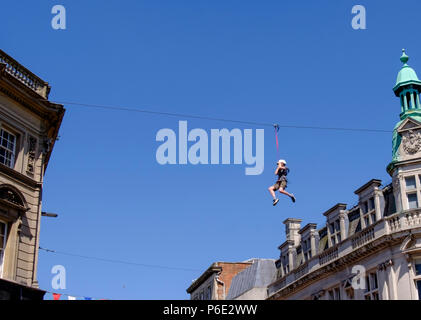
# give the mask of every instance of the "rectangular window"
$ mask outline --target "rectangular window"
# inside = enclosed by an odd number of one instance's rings
[[[336,220],[335,223],[335,232],[338,232],[340,229],[340,224],[339,220]]]
[[[372,223],[375,223],[376,221],[376,214],[374,213],[370,215],[372,216],[371,217]]]
[[[369,273],[368,274],[365,278],[366,284],[365,294],[364,296],[366,300],[379,300],[378,283],[377,272],[374,271]]]
[[[211,300],[212,298],[211,291],[211,287],[210,285],[207,289],[207,300]]]
[[[421,280],[420,280],[416,282],[418,291],[418,297],[420,301],[421,299]]]
[[[10,133],[3,129],[1,129],[0,132],[0,163],[12,168],[14,165],[15,158],[16,140],[16,136]]]
[[[415,259],[415,272],[417,276],[420,276],[421,274],[421,259],[417,259],[416,261]]]
[[[371,279],[371,288],[372,290],[377,289],[378,289],[378,286],[377,273],[372,273],[371,275],[370,273]]]
[[[366,292],[369,292],[371,290],[370,287],[370,281],[369,276],[367,276],[365,277],[366,285],[366,289],[365,287]]]
[[[375,208],[375,204],[374,199],[373,197],[369,199],[369,210],[373,210]]]
[[[370,225],[369,217],[367,216],[365,216],[364,219],[366,226],[366,227]]]
[[[283,258],[283,262],[284,274],[288,274],[289,272],[289,259],[287,255],[284,255]]]
[[[362,206],[362,209],[364,214],[368,212],[368,206],[367,201],[365,201]]]
[[[410,176],[412,177],[406,177],[405,180],[406,184],[406,188],[407,190],[411,190],[416,189],[416,185],[415,176]]]
[[[417,194],[415,193],[411,193],[407,195],[408,197],[408,203],[409,209],[419,208],[418,207]]]
[[[7,232],[7,226],[5,223],[1,222],[0,223],[0,277],[2,277],[3,273],[4,252],[6,246]]]

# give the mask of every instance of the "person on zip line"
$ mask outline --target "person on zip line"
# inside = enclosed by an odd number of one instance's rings
[[[290,171],[288,167],[286,167],[286,161],[281,159],[277,163],[277,167],[275,171],[275,175],[277,175],[278,179],[274,185],[269,187],[268,189],[273,198],[273,206],[275,206],[279,201],[279,200],[276,196],[275,192],[279,189],[279,192],[286,195],[290,197],[293,203],[294,201],[294,204],[296,200],[294,195],[289,193],[285,190],[287,187],[287,182],[288,182],[286,177],[289,172]]]

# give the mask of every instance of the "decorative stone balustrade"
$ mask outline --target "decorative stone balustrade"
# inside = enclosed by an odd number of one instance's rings
[[[338,258],[338,246],[336,246],[326,250],[319,255],[319,261],[320,265],[326,264],[327,263],[337,258]]]
[[[374,226],[371,226],[358,233],[351,239],[352,243],[352,248],[354,249],[361,246],[374,239],[375,237]]]
[[[421,228],[421,208],[406,211],[385,217],[374,224],[362,230],[332,247],[327,249],[293,270],[288,274],[284,276],[276,282],[276,286],[268,288],[270,294],[288,286],[294,282],[310,273],[316,272],[321,268],[335,260],[343,257],[371,242],[386,235],[389,235],[414,228]]]
[[[2,63],[5,67],[5,71],[21,82],[26,86],[43,97],[47,100],[50,89],[48,83],[41,79],[30,71],[24,67],[11,57],[1,50],[0,51],[0,70]]]
[[[296,270],[294,270],[295,279],[298,279],[304,275],[308,273],[308,264],[307,262],[302,265],[296,268]]]
[[[397,232],[417,227],[421,227],[421,209],[414,210],[410,210],[390,216],[385,218],[389,232],[390,233]]]

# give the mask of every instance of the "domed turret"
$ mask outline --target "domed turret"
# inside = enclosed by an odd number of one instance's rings
[[[419,98],[419,94],[421,91],[421,81],[419,80],[415,70],[410,67],[407,63],[409,59],[405,52],[404,48],[402,55],[400,59],[403,64],[402,68],[398,74],[396,83],[393,89],[396,96],[400,97],[401,103],[401,115],[400,113],[401,120],[405,119],[409,114],[416,114],[421,115],[421,106]]]
[[[407,63],[409,59],[404,50],[400,59],[403,64],[402,68],[398,74],[396,84],[393,89],[397,97],[400,97],[401,111],[400,116],[400,120],[396,125],[393,132],[392,151],[392,161],[389,165],[387,170],[391,174],[394,169],[396,164],[414,157],[421,157],[421,140],[418,148],[417,136],[415,137],[412,130],[416,128],[421,128],[421,106],[419,97],[421,90],[421,83],[414,69],[411,68]],[[411,148],[411,143],[415,141],[415,148]],[[417,151],[410,154],[408,151],[413,151]]]

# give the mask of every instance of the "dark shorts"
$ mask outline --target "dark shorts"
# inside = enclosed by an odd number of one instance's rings
[[[275,191],[279,190],[280,188],[285,189],[287,188],[287,181],[285,180],[279,180],[281,181],[277,181],[273,186]]]

